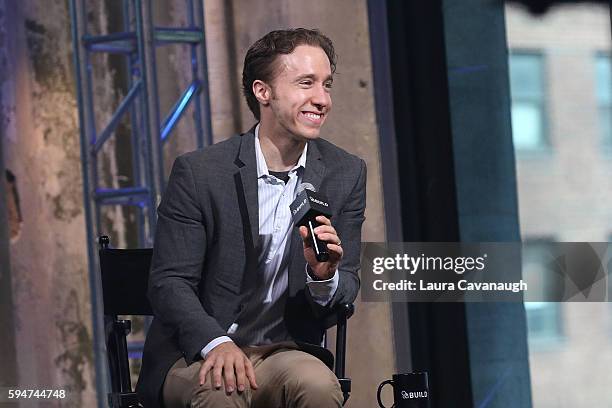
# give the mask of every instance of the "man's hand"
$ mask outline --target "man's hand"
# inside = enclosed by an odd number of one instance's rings
[[[220,389],[222,385],[222,376],[224,381],[226,393],[230,394],[235,390],[242,392],[246,389],[247,379],[252,390],[258,388],[255,379],[255,375],[253,367],[249,359],[243,352],[243,351],[232,342],[227,342],[219,344],[208,353],[199,373],[200,386],[206,382],[206,377],[209,371],[211,372],[211,383],[214,388]]]
[[[314,229],[315,233],[320,240],[326,241],[330,259],[326,262],[317,262],[314,250],[312,247],[312,241],[309,236],[308,228],[302,226],[298,229],[303,240],[305,258],[309,265],[310,269],[317,279],[324,280],[332,278],[338,266],[339,262],[343,255],[343,250],[340,245],[341,241],[330,221],[326,216],[317,216],[316,220],[322,224]]]

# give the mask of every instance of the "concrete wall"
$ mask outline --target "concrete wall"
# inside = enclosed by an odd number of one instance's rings
[[[41,3],[34,1],[14,2],[0,1],[0,14],[3,20],[2,50],[0,55],[3,67],[1,108],[3,119],[2,144],[6,167],[15,175],[15,191],[19,197],[20,226],[10,243],[10,249],[18,373],[19,381],[12,384],[28,388],[65,388],[70,395],[62,406],[78,407],[95,405],[90,307],[85,246],[76,103],[73,75],[69,15],[66,2]]]
[[[2,143],[0,143],[0,187],[0,320],[3,324],[3,329],[0,333],[0,350],[4,350],[0,358],[0,366],[3,368],[0,371],[0,387],[7,387],[18,383],[14,317],[13,306],[12,281],[12,277],[10,265],[9,242],[10,233],[9,222],[12,226],[14,217],[9,216],[8,204],[14,196],[6,191],[11,191],[10,185],[4,176],[5,174],[4,161],[2,151]],[[2,113],[0,109],[0,124],[3,120]],[[4,73],[4,70],[0,70],[0,74]],[[0,78],[0,83],[4,81]]]

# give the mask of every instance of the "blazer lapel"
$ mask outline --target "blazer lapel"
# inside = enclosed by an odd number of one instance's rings
[[[303,255],[303,244],[298,229],[294,227],[292,233],[291,239],[289,275],[289,294],[292,298],[298,292],[304,288],[305,284],[305,259]],[[310,141],[308,144],[307,156],[305,168],[301,183],[311,183],[317,192],[319,190],[326,173],[326,167],[316,143],[316,141]]]
[[[308,145],[307,156],[304,174],[302,178],[302,183],[309,183],[313,185],[316,191],[319,191],[323,179],[327,170],[317,146],[316,141],[311,141]]]
[[[251,243],[253,252],[258,246],[259,234],[258,186],[257,185],[257,169],[255,153],[254,132],[254,127],[251,130],[241,136],[241,142],[238,156],[235,163],[240,168],[236,176],[239,204],[241,208],[241,215],[243,218],[243,224],[248,231],[244,233],[250,233]],[[240,190],[242,190],[244,196],[240,197]],[[243,209],[246,209],[247,214],[243,214]],[[250,244],[245,242],[247,248]]]

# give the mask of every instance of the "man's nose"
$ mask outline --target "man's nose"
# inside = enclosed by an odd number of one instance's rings
[[[323,85],[313,87],[313,92],[311,96],[311,103],[316,106],[320,109],[324,108],[328,108],[331,104],[331,97],[328,91]]]

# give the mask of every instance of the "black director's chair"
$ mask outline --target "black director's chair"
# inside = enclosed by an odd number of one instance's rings
[[[126,338],[131,330],[131,320],[119,320],[118,315],[135,315],[152,316],[153,312],[146,295],[152,253],[152,249],[119,249],[109,248],[109,236],[99,236],[99,256],[103,291],[105,334],[111,381],[111,391],[108,395],[108,399],[110,408],[123,408],[142,407],[136,393],[132,391]],[[338,305],[337,315],[336,357],[334,371],[338,379],[346,402],[349,396],[351,388],[351,380],[345,377],[346,333],[347,320],[353,313],[355,307],[351,304]]]

